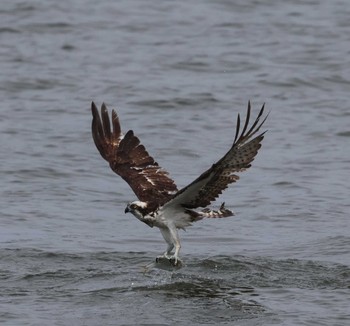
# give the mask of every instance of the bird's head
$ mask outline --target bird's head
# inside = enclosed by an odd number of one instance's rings
[[[125,213],[131,213],[140,220],[143,221],[143,217],[147,214],[146,211],[147,207],[147,203],[146,202],[138,201],[135,201],[128,203],[125,209]]]

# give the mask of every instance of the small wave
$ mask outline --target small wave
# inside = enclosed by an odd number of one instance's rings
[[[17,29],[7,27],[4,27],[0,28],[0,34],[10,33],[13,34],[11,33],[17,34],[15,33],[19,33],[21,32]]]
[[[344,137],[350,137],[350,131],[343,131],[345,132],[340,132],[336,133],[337,136]]]
[[[191,94],[187,97],[178,97],[170,98],[166,100],[160,99],[136,101],[130,103],[133,104],[148,107],[155,108],[168,109],[177,108],[192,107],[200,105],[203,105],[203,103],[211,103],[218,102],[217,98],[211,93],[195,93]]]

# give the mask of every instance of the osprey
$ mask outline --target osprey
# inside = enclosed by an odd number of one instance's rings
[[[240,178],[235,174],[249,168],[259,149],[265,132],[256,135],[268,116],[261,120],[264,110],[264,104],[256,119],[248,130],[251,110],[251,106],[249,101],[245,122],[240,134],[240,115],[238,114],[235,137],[232,146],[224,156],[190,184],[179,190],[174,182],[169,176],[148,153],[131,129],[126,134],[122,133],[117,113],[113,109],[111,123],[105,103],[101,107],[101,117],[93,101],[91,107],[93,117],[92,124],[92,134],[94,142],[101,155],[109,164],[112,170],[123,178],[130,186],[139,200],[128,203],[125,209],[125,213],[130,212],[138,219],[151,227],[158,227],[168,245],[165,254],[156,258],[166,258],[174,265],[178,264],[179,258],[180,242],[177,229],[184,229],[193,223],[204,218],[220,218],[234,216],[233,212],[225,207],[224,202],[217,211],[206,207],[212,202],[232,183],[236,182]]]

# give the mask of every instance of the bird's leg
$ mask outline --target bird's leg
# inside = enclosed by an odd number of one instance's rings
[[[178,264],[179,258],[179,253],[181,246],[178,234],[176,227],[171,227],[173,228],[169,228],[171,236],[173,243],[174,248],[175,246],[175,252],[173,256],[169,259],[171,263],[175,266]]]
[[[163,256],[169,259],[171,255],[171,251],[173,250],[174,246],[174,244],[173,243],[169,243],[166,251]]]
[[[159,259],[163,258],[170,259],[171,257],[171,251],[173,250],[174,246],[172,243],[168,243],[168,245],[167,249],[164,253],[163,255],[156,257],[156,261],[157,263]]]
[[[179,238],[176,226],[171,224],[166,227],[160,228],[160,230],[164,238],[168,245],[167,249],[163,256],[157,257],[156,261],[157,261],[162,258],[166,258],[169,259],[170,263],[174,265],[175,267],[178,263],[179,259],[179,252],[181,247]],[[174,255],[171,256],[171,251],[172,251],[175,246],[175,250]]]
[[[167,249],[162,256],[160,256],[156,257],[156,262],[157,262],[162,258],[170,259],[171,255],[171,253],[172,249],[173,251],[174,245],[171,239],[171,233],[168,231],[171,231],[167,228],[160,228],[160,230],[164,238],[168,245]]]

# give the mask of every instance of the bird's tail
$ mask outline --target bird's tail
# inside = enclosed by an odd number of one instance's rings
[[[204,218],[221,218],[233,216],[234,214],[233,212],[225,207],[225,203],[222,203],[222,204],[219,209],[220,210],[214,210],[207,208],[203,209],[203,210],[198,212],[190,209],[186,209],[186,213],[188,213],[191,217],[191,222],[199,221],[200,220]]]

